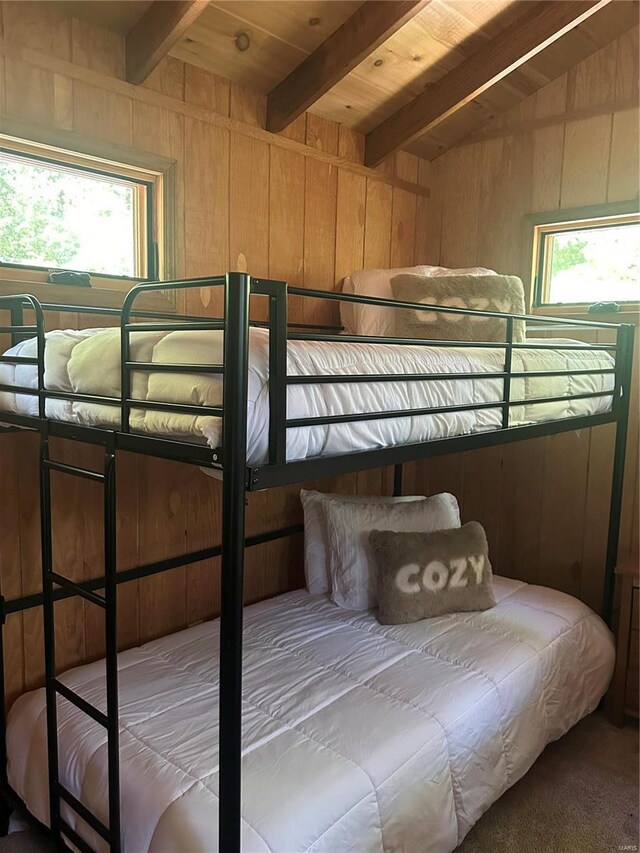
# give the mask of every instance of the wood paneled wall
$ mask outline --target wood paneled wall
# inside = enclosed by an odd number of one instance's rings
[[[330,289],[346,274],[364,266],[408,265],[423,257],[427,190],[421,182],[426,170],[415,155],[401,154],[376,172],[362,166],[362,137],[332,122],[310,115],[300,117],[284,136],[274,137],[261,128],[265,99],[245,88],[172,58],[165,61],[142,88],[123,82],[123,42],[117,35],[68,17],[48,3],[0,2],[0,133],[18,130],[37,139],[137,163],[146,151],[175,162],[178,219],[174,224],[178,275],[195,276],[240,269],[310,287]],[[122,569],[219,542],[220,483],[187,466],[152,459],[123,456],[119,465],[119,561]],[[39,590],[38,440],[32,435],[4,435],[0,440],[0,565],[3,593],[8,599]],[[127,647],[216,614],[220,589],[217,560],[120,586],[120,640]],[[55,484],[54,553],[57,567],[74,580],[102,574],[100,488],[61,475]],[[247,560],[246,600],[258,599],[302,585],[301,536],[250,549]],[[38,609],[8,618],[6,632],[8,693],[12,697],[42,682],[42,623]],[[68,601],[58,604],[58,661],[64,667],[101,655],[101,618],[89,604]],[[248,534],[302,521],[297,488],[249,496]],[[335,324],[337,316],[316,300],[299,300],[292,305],[292,321]],[[58,458],[101,466],[100,450],[56,441],[52,452]],[[379,471],[332,484],[342,490],[390,491],[390,480]],[[209,315],[216,310],[210,290],[190,291],[182,308]],[[49,327],[96,325],[94,316],[48,316]]]
[[[115,159],[150,152],[175,162],[178,219],[175,224],[177,275],[196,276],[238,267],[311,287],[332,288],[343,275],[358,267],[395,266],[428,261],[454,266],[481,263],[511,272],[525,272],[514,222],[543,203],[542,188],[555,185],[557,156],[551,142],[544,156],[538,148],[540,178],[535,180],[522,131],[456,150],[431,164],[403,152],[376,172],[362,166],[362,137],[338,125],[312,115],[303,116],[282,136],[274,137],[262,130],[263,98],[246,89],[175,59],[166,60],[143,88],[123,82],[123,44],[118,36],[65,16],[46,3],[4,2],[0,4],[0,129],[12,127],[64,146],[100,146]],[[599,606],[610,456],[586,433],[460,455],[408,467],[405,490],[426,493],[446,489],[460,496],[465,517],[485,523],[498,571],[566,589]],[[220,484],[185,465],[123,455],[119,467],[119,564],[124,568],[219,542]],[[4,595],[9,598],[39,590],[38,441],[25,433],[0,439],[0,570]],[[215,615],[219,599],[219,564],[214,560],[120,586],[120,637],[123,648]],[[75,580],[102,573],[100,491],[94,484],[60,478],[55,485],[54,551],[57,567]],[[245,596],[248,602],[299,586],[303,581],[300,536],[250,549],[247,556]],[[42,682],[42,628],[39,610],[9,617],[5,631],[8,694],[10,698]],[[101,621],[88,604],[66,601],[58,604],[58,661],[62,668],[101,655]],[[248,534],[301,521],[297,486],[249,496]],[[325,490],[390,494],[390,471],[379,470],[316,484]],[[333,324],[336,314],[308,299],[292,305],[292,320]],[[55,457],[100,467],[100,450],[55,442]],[[625,134],[618,130],[611,148],[609,185],[619,186]],[[212,313],[216,307],[208,290],[189,293],[185,306],[190,312]],[[536,99],[542,109],[551,110],[554,100],[545,89]],[[627,40],[621,40],[615,58],[633,55]],[[583,93],[592,86],[581,78],[573,87]],[[602,172],[601,152],[594,154],[594,172]],[[619,80],[632,89],[629,70]],[[52,329],[62,322],[50,317]]]
[[[428,217],[426,261],[450,267],[483,266],[518,275],[530,285],[532,260],[532,226],[527,214],[632,199],[639,194],[638,99],[638,31],[636,27],[498,118],[473,140],[449,151],[428,165],[426,180],[431,189]],[[465,518],[479,518],[486,526],[499,572],[556,587],[578,596],[598,610],[601,599],[613,446],[613,426],[592,430],[562,435],[437,461],[437,480],[429,482],[431,490],[447,485],[460,496]],[[638,549],[638,378],[637,335],[620,552],[623,556]],[[433,464],[416,466],[416,488],[424,483]],[[603,321],[637,323],[638,315],[600,317]],[[579,330],[559,334],[588,340]],[[602,331],[594,339],[605,340]]]

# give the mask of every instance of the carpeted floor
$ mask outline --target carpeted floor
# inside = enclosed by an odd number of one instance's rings
[[[528,773],[496,802],[474,827],[458,849],[459,853],[586,853],[616,851],[638,851],[639,743],[637,726],[627,725],[623,730],[612,726],[603,714],[594,712],[560,740],[549,745]]]
[[[638,851],[638,727],[630,725],[621,730],[613,727],[601,713],[595,713],[581,722],[561,740],[549,746],[527,775],[503,795],[479,821],[458,849],[459,853],[603,853],[618,851]],[[45,853],[48,849],[34,832],[22,832],[0,840],[0,853]]]

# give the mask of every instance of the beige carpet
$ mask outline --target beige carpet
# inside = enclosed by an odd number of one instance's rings
[[[458,849],[462,853],[595,853],[626,850],[638,852],[638,806],[639,742],[637,726],[629,725],[622,730],[612,726],[602,713],[594,713],[581,722],[564,737],[548,746],[526,776],[506,792],[478,822]]]
[[[550,745],[525,777],[513,787],[483,816],[458,849],[460,853],[594,853],[638,850],[638,728],[630,725],[621,730],[612,726],[601,713],[596,713],[584,720],[562,739]],[[41,853],[48,849],[34,832],[26,832],[0,839],[0,853]]]

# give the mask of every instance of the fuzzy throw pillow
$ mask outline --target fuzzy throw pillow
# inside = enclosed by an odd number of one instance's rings
[[[494,275],[472,276],[465,275],[430,277],[402,273],[390,280],[394,300],[481,311],[521,314],[525,313],[524,289],[521,280],[515,276]],[[506,338],[507,321],[500,318],[422,310],[398,309],[393,311],[396,316],[396,333],[398,337],[478,342],[504,342]],[[516,320],[513,324],[513,341],[522,343],[525,339],[525,322]]]
[[[401,624],[450,613],[486,610],[494,606],[495,600],[492,588],[492,574],[485,531],[479,523],[471,521],[458,528],[425,533],[372,530],[368,537],[377,563],[378,621],[382,624]]]

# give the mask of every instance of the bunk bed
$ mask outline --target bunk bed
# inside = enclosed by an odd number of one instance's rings
[[[143,779],[126,762],[139,701],[126,674],[139,668],[141,684],[149,684],[161,661],[172,688],[161,689],[162,703],[172,690],[184,693],[189,677],[198,672],[211,707],[218,694],[218,716],[210,715],[202,744],[218,724],[218,786],[200,804],[210,838],[216,824],[211,802],[219,800],[219,850],[234,852],[251,833],[248,849],[272,849],[243,818],[241,796],[243,701],[243,572],[245,547],[300,532],[297,527],[245,539],[245,492],[393,464],[395,494],[401,494],[403,462],[611,423],[616,427],[603,612],[610,623],[621,505],[634,333],[632,326],[505,313],[505,342],[485,344],[336,334],[339,330],[288,324],[288,298],[323,299],[413,310],[496,316],[492,313],[299,288],[237,272],[218,277],[136,285],[118,310],[93,309],[119,315],[119,330],[78,336],[116,355],[117,393],[70,389],[44,354],[63,342],[45,334],[45,310],[69,310],[25,295],[0,298],[0,310],[10,317],[0,332],[11,335],[13,347],[0,358],[0,423],[3,429],[39,432],[43,593],[1,602],[3,616],[37,606],[44,608],[45,702],[26,697],[7,741],[3,686],[0,752],[2,790],[9,801],[20,800],[7,777],[7,743],[15,777],[39,777],[36,764],[19,771],[15,742],[27,736],[26,719],[46,715],[47,780],[43,795],[53,840],[60,847],[64,839],[79,850],[122,849],[122,831],[134,790],[144,790]],[[308,808],[308,793],[338,784],[334,799],[353,800],[340,815],[325,815],[327,826],[310,839],[278,835],[280,848],[335,849],[340,837],[373,821],[382,838],[396,822],[401,789],[430,770],[440,789],[453,789],[453,800],[417,798],[418,810],[435,809],[429,830],[437,834],[437,812],[456,802],[449,836],[430,839],[434,849],[450,849],[491,801],[525,771],[548,740],[558,736],[598,702],[611,671],[610,643],[600,620],[572,598],[504,579],[497,583],[497,612],[449,621],[441,639],[437,635],[439,620],[433,620],[430,660],[438,660],[447,681],[462,673],[457,696],[467,695],[470,719],[502,711],[491,672],[476,679],[471,667],[446,651],[446,638],[474,630],[501,658],[503,641],[525,670],[532,667],[552,695],[577,677],[572,664],[577,649],[590,649],[590,684],[582,673],[577,705],[551,720],[546,706],[517,718],[520,733],[542,730],[541,741],[508,750],[499,723],[483,747],[503,750],[506,771],[478,801],[466,803],[442,758],[442,743],[452,736],[427,707],[399,710],[405,652],[424,652],[425,640],[406,630],[383,630],[368,618],[349,619],[316,597],[293,593],[247,610],[247,663],[255,674],[257,656],[300,655],[294,641],[296,618],[318,622],[316,655],[329,652],[332,632],[354,651],[338,662],[309,660],[316,679],[328,677],[327,705],[351,693],[350,707],[363,709],[375,692],[381,708],[368,719],[372,727],[397,712],[399,729],[415,731],[424,747],[405,778],[389,758],[379,772],[400,781],[385,806],[361,781],[376,774],[347,753],[339,761],[352,771],[339,778],[311,753],[308,766],[317,772],[314,784],[285,788],[294,810]],[[119,451],[130,451],[194,464],[222,477],[222,544],[123,571],[116,569],[116,470]],[[199,561],[222,554],[221,620],[118,655],[116,628],[117,584]],[[52,471],[87,478],[104,486],[105,577],[78,584],[53,570],[50,484]],[[76,594],[105,610],[106,660],[58,676],[55,657],[54,602]],[[105,734],[84,758],[75,753],[70,762],[75,768],[95,755],[102,756],[93,770],[98,790],[108,790],[108,802],[100,805],[71,785],[66,757],[59,754],[72,711],[103,727]],[[224,317],[214,319],[137,310],[136,299],[150,290],[176,290],[216,286],[224,291]],[[365,371],[345,372],[351,361],[329,369],[303,361],[311,348],[369,346],[374,353],[390,347],[409,356],[395,372],[373,357]],[[605,328],[615,334],[615,342],[598,344],[530,339],[514,342],[514,323],[523,321],[532,326]],[[170,395],[150,396],[151,377],[208,376],[221,399],[185,403]],[[142,350],[134,333],[167,334],[204,333],[210,342],[210,361],[171,354],[172,347]],[[372,637],[380,653],[394,647],[395,686],[384,696],[360,683],[372,665],[356,653]],[[50,458],[49,438],[56,436],[104,447],[104,470],[87,470]],[[345,387],[366,390],[374,385],[403,391],[375,410],[340,404]],[[171,845],[172,833],[187,831],[180,811],[160,832],[159,850]],[[202,654],[209,645],[219,653],[219,681],[213,690]],[[251,297],[267,297],[268,321],[259,324],[249,320]],[[271,737],[258,719],[248,741],[258,757]],[[338,390],[327,408],[304,404],[317,388]],[[278,758],[248,780],[265,791]],[[548,382],[540,396],[527,395],[523,382],[532,378]],[[290,751],[300,720],[286,715],[278,722],[291,733]],[[466,637],[479,670],[484,646]],[[437,354],[443,351],[460,355],[443,370]],[[95,681],[98,671],[105,677],[102,691],[80,690]],[[281,684],[294,706],[306,696]],[[306,743],[319,742],[317,753],[333,747],[308,732]],[[301,445],[287,440],[292,428],[306,436]],[[293,632],[277,650],[276,632]],[[521,626],[537,624],[536,643]],[[353,684],[356,659],[363,668],[356,689]],[[256,423],[261,425],[260,441],[250,442]],[[250,681],[247,701],[256,701],[254,681]],[[395,739],[398,755],[413,751]],[[415,353],[433,348],[430,357],[420,360]],[[397,429],[357,428],[384,423]],[[561,356],[561,365],[536,357]],[[569,376],[578,394],[566,392]],[[387,403],[395,398],[406,402],[394,408]],[[192,648],[190,663],[180,655]],[[337,682],[350,678],[349,690]],[[67,701],[59,712],[58,696]]]

